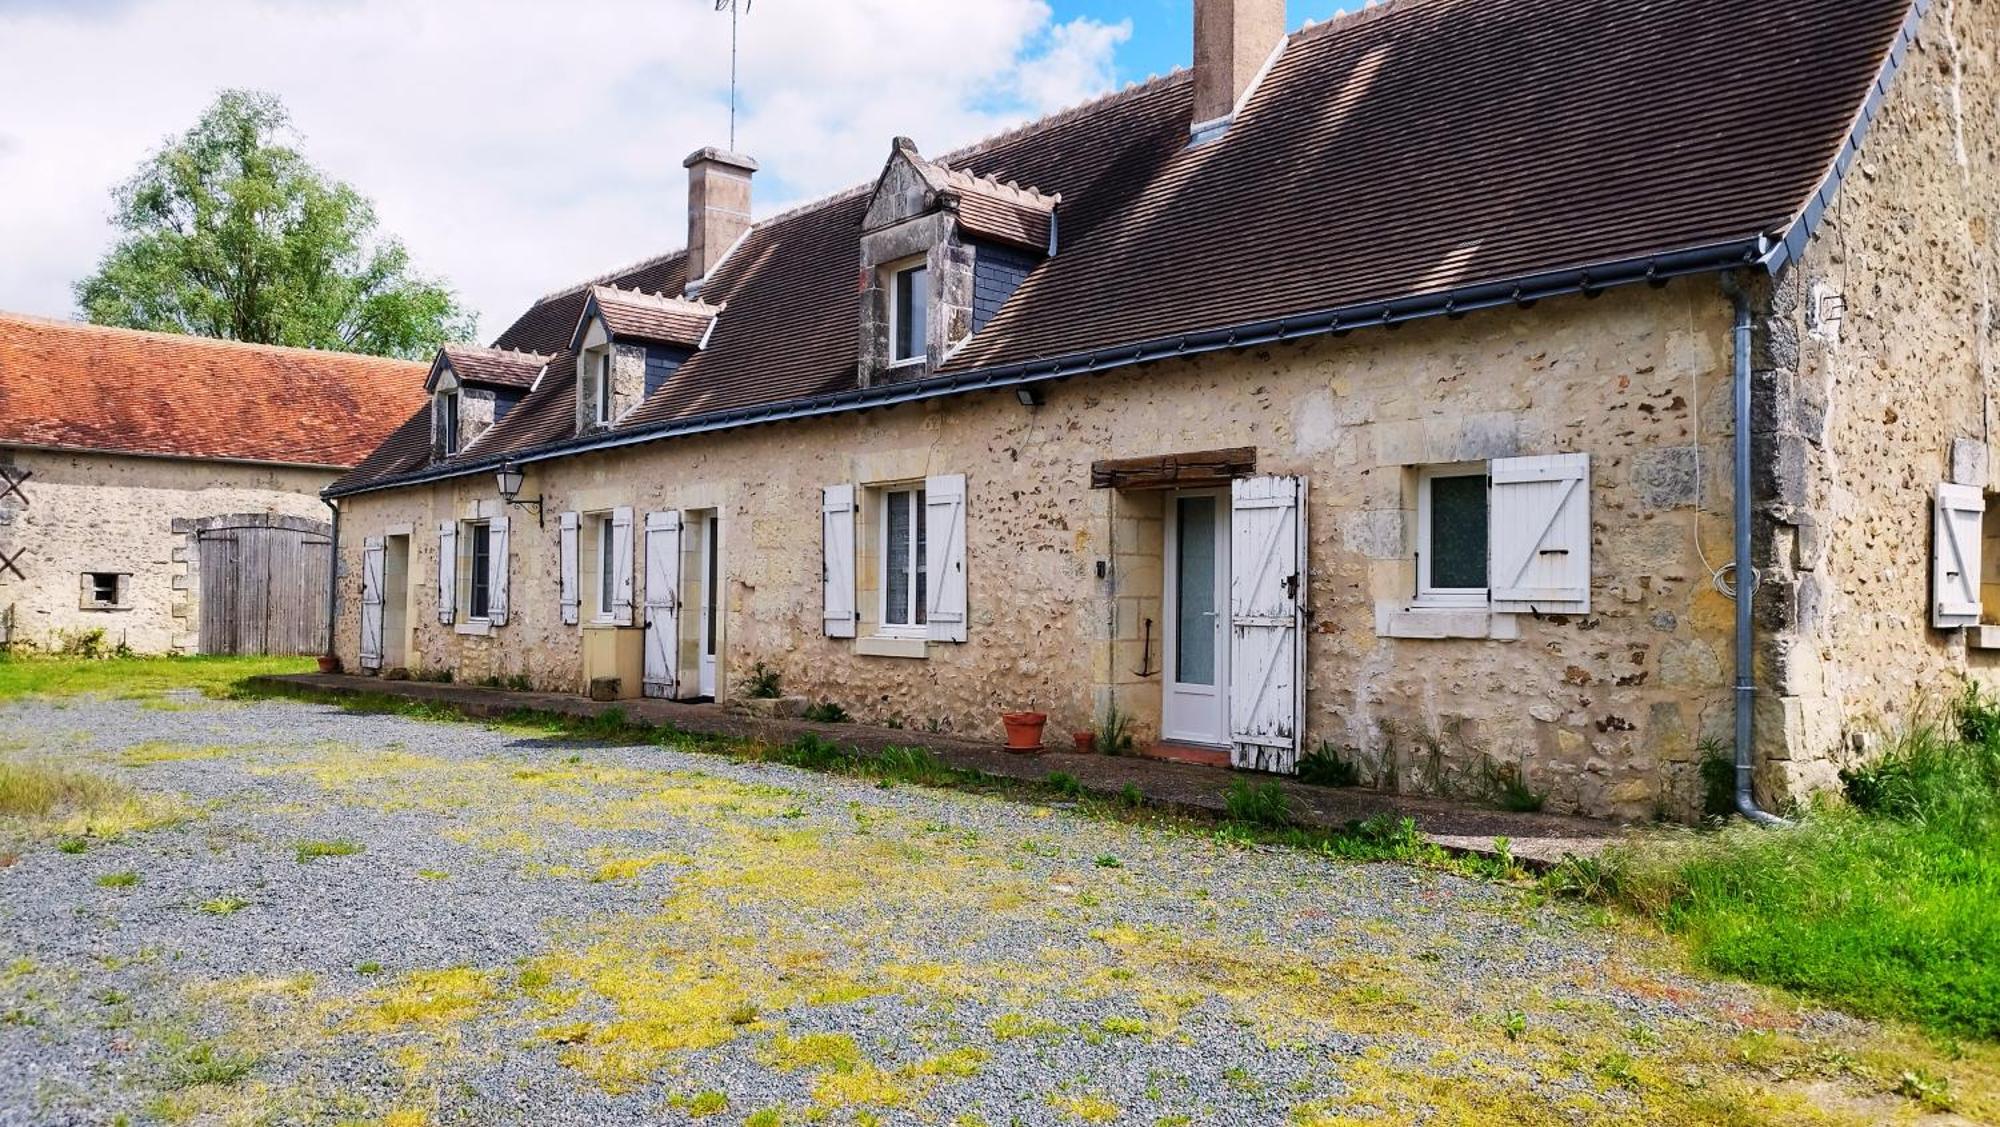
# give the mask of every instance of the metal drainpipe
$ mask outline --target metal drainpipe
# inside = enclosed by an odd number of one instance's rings
[[[1752,607],[1756,578],[1752,564],[1751,475],[1752,438],[1751,415],[1751,368],[1752,314],[1749,295],[1741,286],[1731,287],[1734,307],[1734,449],[1733,482],[1735,622],[1735,808],[1745,819],[1765,827],[1789,826],[1790,822],[1758,807],[1753,789],[1753,712],[1755,700]]]
[[[330,544],[329,583],[326,598],[326,610],[328,635],[325,650],[327,656],[336,655],[337,604],[340,519],[340,507],[337,499],[323,499],[323,503],[328,506],[332,514]]]

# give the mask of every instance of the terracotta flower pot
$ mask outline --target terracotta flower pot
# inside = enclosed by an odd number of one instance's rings
[[[341,661],[338,655],[318,655],[317,662],[318,672],[322,674],[332,674],[341,672]]]
[[[1091,730],[1079,730],[1072,733],[1076,752],[1080,754],[1095,754],[1096,733]]]
[[[1006,749],[1011,751],[1026,752],[1040,751],[1042,744],[1042,733],[1047,717],[1045,713],[1028,711],[1002,713],[1001,717],[1007,736]]]

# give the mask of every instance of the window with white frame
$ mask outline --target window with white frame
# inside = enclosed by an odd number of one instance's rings
[[[878,632],[887,636],[926,637],[928,581],[926,553],[926,516],[925,489],[916,485],[905,487],[891,487],[880,491],[881,505],[878,588],[882,596]]]
[[[914,264],[894,268],[890,280],[889,322],[892,364],[910,364],[922,362],[926,357],[928,291],[926,266],[920,260]]]
[[[459,449],[460,394],[456,391],[448,391],[437,394],[434,406],[438,414],[443,450],[447,456],[457,453]]]
[[[612,352],[608,347],[595,355],[595,419],[600,424],[610,424],[613,416]]]
[[[1484,463],[1430,467],[1419,472],[1417,500],[1417,602],[1439,605],[1482,605],[1487,602],[1489,579],[1489,496],[1488,469]]]
[[[611,513],[590,513],[588,520],[591,548],[587,581],[590,585],[592,616],[598,621],[610,621],[614,615],[618,597],[616,570],[616,526]]]
[[[491,526],[487,520],[463,522],[459,539],[463,579],[461,606],[466,620],[484,621],[490,618],[492,581]]]

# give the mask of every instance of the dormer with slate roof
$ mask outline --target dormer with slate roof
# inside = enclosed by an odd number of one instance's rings
[[[609,427],[655,392],[677,371],[682,363],[704,344],[722,307],[699,301],[599,284],[591,286],[568,348],[576,357],[575,431],[580,434]]]
[[[1059,197],[926,161],[910,139],[898,137],[876,183],[863,218],[860,251],[861,300],[858,369],[860,386],[903,381],[931,373],[988,320],[1037,263],[1055,253]]]
[[[424,390],[431,395],[431,459],[438,462],[469,449],[486,430],[499,421],[531,390],[550,359],[541,354],[452,343],[441,348],[427,377]]]

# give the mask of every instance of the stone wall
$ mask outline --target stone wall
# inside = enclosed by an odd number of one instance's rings
[[[497,513],[490,474],[343,500],[338,649],[352,666],[358,641],[359,546],[364,536],[411,530],[412,667],[453,669],[460,680],[523,676],[550,690],[579,688],[580,629],[559,622],[557,512],[715,508],[721,518],[723,610],[722,694],[758,660],[780,670],[786,690],[838,700],[859,718],[998,738],[1000,709],[1029,706],[1049,711],[1052,739],[1086,725],[1111,700],[1156,725],[1159,679],[1142,677],[1141,619],[1158,617],[1159,498],[1088,488],[1092,460],[1252,445],[1260,473],[1303,473],[1310,481],[1306,741],[1346,749],[1381,786],[1465,793],[1495,764],[1520,771],[1554,808],[1636,818],[1688,814],[1698,801],[1697,743],[1729,731],[1729,600],[1716,592],[1695,541],[1716,564],[1728,559],[1729,303],[1713,280],[1691,280],[1276,347],[1169,362],[1056,384],[1033,409],[1006,391],[740,430],[531,465],[523,494],[547,496],[547,526],[514,511],[510,623],[483,637],[438,624],[432,608],[438,521]],[[1413,546],[1410,466],[1496,455],[1569,452],[1592,455],[1593,605],[1588,615],[1510,615],[1486,637],[1423,640],[1378,634],[1378,602],[1400,599]],[[864,642],[822,635],[820,492],[825,485],[902,482],[949,472],[967,475],[970,627],[966,644],[918,643],[918,657],[875,656]],[[643,544],[633,570],[643,586]]]
[[[1760,675],[1776,691],[1761,698],[1758,716],[1762,782],[1783,797],[1832,784],[1840,767],[1871,752],[1883,736],[1923,717],[1963,676],[2000,686],[2000,653],[1969,648],[1965,631],[1930,628],[1932,500],[1938,482],[1961,480],[1993,491],[1994,391],[2000,336],[1994,310],[2000,287],[1992,238],[2000,187],[1999,26],[1991,0],[1935,3],[1805,259],[1776,282],[1759,336],[1757,367],[1758,464],[1769,485],[1759,487]]]
[[[106,647],[124,644],[141,653],[184,652],[194,649],[196,637],[187,537],[173,532],[174,521],[237,513],[273,513],[325,521],[330,514],[316,494],[336,476],[329,471],[175,459],[0,449],[0,463],[33,473],[23,488],[28,503],[13,495],[0,501],[0,557],[24,550],[18,564],[26,579],[0,567],[0,616],[10,616],[13,644],[58,648],[65,636],[102,628]],[[80,578],[91,571],[126,575],[124,603],[117,609],[86,609],[82,604]]]

